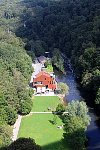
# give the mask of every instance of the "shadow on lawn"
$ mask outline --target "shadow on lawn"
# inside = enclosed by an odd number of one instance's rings
[[[58,142],[51,143],[47,145],[42,146],[42,150],[69,150],[69,149],[64,140],[63,139],[60,141],[56,141]]]
[[[41,150],[41,146],[40,146],[36,144],[34,139],[30,138],[26,138],[22,137],[23,138],[20,138],[13,142],[9,145],[4,147],[1,147],[0,150]]]
[[[42,147],[36,144],[34,139],[30,138],[20,138],[18,139],[10,144],[10,145],[5,147],[1,147],[0,150],[69,150],[69,149],[65,143],[63,139],[60,141],[59,141],[52,143],[42,146]]]
[[[47,120],[53,125],[57,124],[56,121],[52,120]]]

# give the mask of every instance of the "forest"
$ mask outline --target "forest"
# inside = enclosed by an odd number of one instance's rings
[[[96,106],[96,110],[97,108],[99,113],[100,111],[100,56],[100,4],[99,0],[90,0],[92,1],[87,0],[81,1],[83,0],[60,0],[56,1],[40,0],[36,1],[34,0],[24,1],[20,4],[24,7],[22,15],[20,16],[21,22],[19,26],[16,30],[16,35],[22,38],[26,43],[25,47],[28,53],[34,58],[34,54],[38,56],[45,53],[46,51],[50,51],[51,56],[55,54],[55,49],[66,55],[71,61],[74,68],[74,70],[77,79],[86,93],[90,93],[89,96],[93,97],[90,103]],[[53,61],[57,61],[56,57]],[[58,58],[59,60],[62,58]],[[59,65],[62,63],[58,64]],[[92,96],[91,95],[92,92]]]
[[[32,92],[28,86],[29,81],[32,71],[31,64],[35,57],[36,56],[44,55],[46,51],[50,51],[50,56],[54,56],[53,61],[59,60],[59,64],[56,65],[61,67],[62,63],[62,58],[58,58],[55,55],[55,49],[60,57],[59,53],[63,53],[66,57],[70,59],[73,66],[77,81],[79,82],[81,87],[82,87],[88,96],[89,92],[90,101],[94,106],[99,116],[100,114],[100,51],[100,0],[36,0],[0,0],[0,109],[1,113],[0,124],[1,124],[0,128],[1,146],[9,145],[10,141],[11,131],[9,124],[10,125],[14,124],[18,113],[25,114],[30,113],[32,103],[31,98]],[[7,139],[4,139],[5,134]]]
[[[32,94],[32,92],[28,85],[32,70],[31,65],[32,61],[31,59],[26,52],[24,47],[25,45],[22,40],[18,37],[16,37],[15,33],[9,30],[10,23],[14,24],[14,20],[13,15],[10,14],[9,17],[5,18],[5,16],[8,16],[6,12],[6,11],[8,7],[8,2],[5,6],[5,3],[0,6],[0,147],[3,146],[8,145],[11,141],[12,129],[11,125],[15,123],[17,116],[18,113],[22,114],[26,114],[30,112],[32,104],[31,98]]]

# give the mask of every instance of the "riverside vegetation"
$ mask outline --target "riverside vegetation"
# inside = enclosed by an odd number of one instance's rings
[[[32,93],[31,89],[27,86],[32,72],[31,66],[32,60],[34,60],[35,56],[43,55],[47,51],[49,51],[51,56],[53,56],[52,63],[58,67],[63,73],[63,60],[61,56],[62,52],[70,59],[73,65],[76,76],[78,80],[86,91],[92,95],[90,99],[91,103],[96,106],[96,110],[99,115],[100,111],[100,52],[100,4],[99,0],[83,0],[85,1],[79,0],[80,1],[74,0],[22,0],[4,0],[0,2],[0,104],[1,117],[0,128],[1,132],[0,137],[0,143],[1,147],[10,144],[11,140],[11,130],[9,125],[13,125],[17,117],[17,113],[26,114],[30,112],[32,105],[31,97]],[[71,119],[70,121],[74,124],[75,120]],[[59,54],[56,57],[55,53]]]

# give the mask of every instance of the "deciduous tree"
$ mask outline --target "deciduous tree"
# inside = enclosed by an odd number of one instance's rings
[[[69,86],[68,88],[67,84],[60,82],[58,84],[58,89],[60,94],[68,94],[69,90]]]

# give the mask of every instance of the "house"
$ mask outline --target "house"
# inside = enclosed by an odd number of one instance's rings
[[[39,63],[44,64],[46,62],[47,58],[45,56],[42,56],[38,57],[38,59]]]
[[[44,71],[39,72],[37,75],[36,74],[33,78],[33,87],[36,88],[36,92],[39,93],[44,92],[48,90],[51,91],[49,90],[53,90],[57,89],[57,82],[56,84],[55,76],[52,74],[50,74]]]

